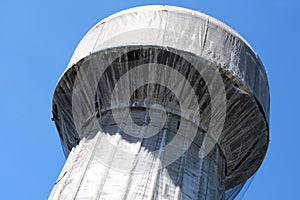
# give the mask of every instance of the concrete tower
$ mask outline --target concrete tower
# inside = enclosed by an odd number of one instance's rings
[[[126,199],[130,200],[159,199],[205,199],[214,200],[233,199],[262,163],[268,146],[269,92],[267,77],[261,61],[247,42],[234,31],[216,19],[195,11],[171,6],[145,6],[122,11],[101,21],[89,31],[79,44],[65,72],[58,82],[53,99],[53,118],[57,127],[67,159],[66,163],[50,195],[50,199],[104,199],[111,200]]]

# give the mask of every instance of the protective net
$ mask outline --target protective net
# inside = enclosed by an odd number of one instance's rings
[[[200,13],[180,8],[165,6],[149,6],[122,12],[106,19],[95,26],[83,39],[77,48],[66,71],[58,83],[53,100],[53,117],[60,135],[65,152],[68,158],[64,168],[51,194],[50,199],[80,199],[84,198],[109,199],[234,199],[261,164],[267,148],[268,134],[269,93],[267,79],[263,66],[249,45],[233,31],[220,22]]]

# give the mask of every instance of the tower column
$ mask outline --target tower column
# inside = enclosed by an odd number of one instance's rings
[[[205,134],[199,130],[193,141],[188,148],[183,145],[190,139],[189,137],[182,137],[183,146],[178,146],[179,150],[182,154],[175,160],[166,166],[162,166],[164,163],[163,159],[168,159],[168,155],[163,151],[163,147],[176,137],[180,117],[169,113],[163,129],[159,133],[146,139],[144,134],[148,131],[143,127],[139,130],[132,130],[137,133],[125,134],[115,123],[111,112],[108,112],[102,116],[98,123],[105,124],[93,137],[81,139],[78,145],[73,148],[51,194],[49,199],[60,199],[64,200],[71,199],[137,199],[141,200],[152,199],[158,200],[165,199],[175,200],[188,199],[192,200],[197,199],[215,199],[222,200],[225,196],[225,186],[224,182],[225,174],[225,161],[220,152],[218,145],[204,158],[200,158],[201,150],[199,146],[203,140]],[[147,122],[146,112],[139,109],[131,111],[135,123],[142,124]],[[191,122],[181,119],[179,125],[187,127],[187,132],[183,135],[188,135],[190,130]],[[159,124],[151,124],[155,126]],[[138,137],[130,136],[134,135]]]

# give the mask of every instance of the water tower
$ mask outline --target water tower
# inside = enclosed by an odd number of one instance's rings
[[[48,199],[106,199],[110,200],[125,199],[131,200],[158,199],[211,199],[216,200],[233,199],[251,176],[255,173],[263,161],[269,141],[269,91],[267,77],[262,63],[250,45],[233,30],[216,19],[196,11],[170,6],[145,6],[122,11],[101,21],[88,32],[77,47],[71,60],[56,87],[53,99],[53,118],[60,136],[67,159],[66,163]]]

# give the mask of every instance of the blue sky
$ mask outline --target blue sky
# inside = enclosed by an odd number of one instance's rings
[[[61,1],[57,0],[47,1],[38,0],[18,1],[1,1],[0,24],[0,54],[1,58],[0,67],[1,71],[0,86],[0,114],[1,132],[0,199],[47,199],[65,161],[57,132],[51,120],[51,104],[53,91],[60,76],[63,72],[77,44],[88,30],[101,19],[115,12],[138,5],[157,4],[167,4],[181,6],[198,10],[214,17],[224,22],[240,33],[254,48],[262,60],[268,73],[271,92],[271,106],[270,143],[266,158],[245,195],[243,199],[248,200],[285,199],[289,200],[300,199],[300,155],[300,96],[299,81],[300,67],[298,62],[300,42],[300,1],[296,0],[189,0],[184,1],[174,0],[143,0],[77,1]]]

